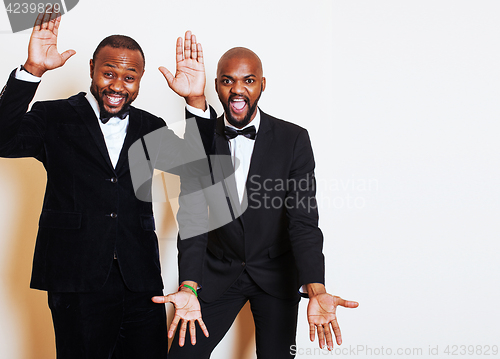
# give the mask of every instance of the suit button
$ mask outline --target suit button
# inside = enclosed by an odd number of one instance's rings
[[[119,180],[115,177],[114,177],[110,179],[111,183],[117,183],[118,181]]]
[[[242,262],[241,265],[244,266],[247,264],[244,262]]]
[[[113,212],[113,213],[110,214],[110,217],[114,219],[115,217],[116,219],[118,215],[117,214]]]

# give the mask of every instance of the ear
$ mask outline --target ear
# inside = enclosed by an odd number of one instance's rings
[[[262,91],[264,91],[266,87],[266,78],[264,77],[262,77],[262,86],[261,84]]]
[[[93,78],[94,70],[94,64],[92,59],[90,59],[90,75],[91,79]]]
[[[215,78],[215,90],[218,95],[218,85],[217,78]]]

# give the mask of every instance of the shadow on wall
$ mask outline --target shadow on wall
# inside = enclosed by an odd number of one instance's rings
[[[19,342],[22,347],[16,348],[12,346],[7,352],[18,353],[10,359],[55,358],[55,342],[50,309],[48,308],[46,292],[30,289],[29,285],[31,274],[32,260],[41,209],[45,190],[46,174],[42,164],[32,158],[27,159],[0,159],[0,170],[2,181],[9,186],[3,190],[10,194],[11,198],[15,198],[15,203],[3,203],[3,210],[9,211],[13,221],[9,223],[9,228],[0,228],[5,250],[3,254],[7,259],[4,265],[5,270],[1,281],[6,285],[1,295],[7,296],[5,300],[19,330]],[[248,302],[240,313],[231,329],[235,339],[227,350],[228,358],[250,359],[255,358],[255,330],[252,316]],[[176,233],[175,213],[169,204],[163,203],[156,222],[161,222],[158,235],[161,238],[172,232]],[[173,240],[165,256],[170,260],[176,260],[177,254]],[[173,315],[172,306],[169,305],[169,325]],[[4,330],[8,330],[9,323],[3,321]]]
[[[1,278],[6,285],[4,294],[8,297],[6,301],[17,325],[20,329],[22,348],[11,348],[21,354],[11,359],[55,358],[55,345],[51,314],[47,304],[47,294],[43,291],[34,290],[29,288],[34,248],[46,181],[46,174],[42,165],[34,159],[0,159],[0,171],[9,184],[9,188],[5,190],[11,193],[16,202],[11,204],[3,203],[5,207],[13,210],[12,216],[15,220],[10,223],[10,231],[3,227],[0,232],[12,234],[3,238],[7,250],[4,254],[7,259],[5,265],[7,278]]]

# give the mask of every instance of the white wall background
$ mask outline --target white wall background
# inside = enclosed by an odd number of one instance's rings
[[[110,1],[81,0],[75,9],[63,16],[59,41],[61,51],[73,47],[78,53],[62,68],[45,75],[36,97],[41,100],[66,97],[89,88],[88,62],[97,43],[108,34],[123,33],[132,36],[145,48],[147,69],[136,105],[173,122],[183,115],[183,101],[172,93],[156,68],[161,65],[175,69],[175,39],[190,28],[205,47],[208,99],[221,111],[213,86],[216,62],[224,51],[234,46],[247,46],[261,56],[268,85],[260,103],[263,110],[309,129],[317,161],[318,195],[327,262],[327,290],[361,303],[356,310],[340,309],[338,315],[345,343],[335,351],[340,357],[397,355],[401,357],[448,357],[444,349],[474,345],[472,357],[481,357],[493,345],[499,345],[500,264],[499,117],[500,3],[494,0],[395,0],[231,1]],[[45,182],[44,168],[33,159],[0,160],[0,359],[55,358],[53,331],[45,293],[29,289],[31,261]],[[166,292],[176,289],[175,207],[158,202],[156,209]],[[255,358],[251,315],[247,307],[213,355],[215,359]],[[0,82],[5,81],[11,70],[26,59],[29,32],[11,35],[6,13],[0,10]],[[302,302],[297,336],[298,358],[323,357],[325,352],[314,351],[318,344],[309,342],[305,310],[307,302]]]

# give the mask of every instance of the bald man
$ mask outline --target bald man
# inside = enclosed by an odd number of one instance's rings
[[[319,346],[333,348],[333,334],[341,345],[341,336],[335,313],[338,305],[353,308],[359,304],[327,293],[324,284],[323,236],[318,226],[318,215],[315,197],[314,158],[308,134],[304,128],[268,115],[256,106],[267,84],[259,57],[249,49],[238,47],[227,51],[221,58],[218,64],[215,88],[224,109],[224,115],[217,119],[214,147],[216,157],[212,159],[212,175],[199,179],[200,187],[206,189],[221,182],[233,220],[204,234],[178,242],[179,256],[179,271],[181,286],[176,298],[168,297],[178,309],[169,331],[170,338],[181,322],[169,354],[171,359],[184,358],[207,358],[229,329],[242,307],[249,301],[256,326],[256,350],[258,359],[295,357],[294,352],[298,307],[301,295],[309,298],[308,313],[311,341],[318,332]],[[202,316],[210,335],[206,337],[196,332],[193,313],[199,313],[200,307]],[[210,208],[210,221],[214,221],[221,211],[220,202],[214,206],[207,194],[203,199]],[[200,117],[208,117],[208,113],[189,107],[192,113]],[[195,213],[181,206],[178,216]],[[189,183],[183,181],[182,187],[185,192]],[[156,297],[154,301],[163,302],[165,297]],[[191,344],[184,345],[186,335]],[[234,175],[229,172],[226,158]]]

